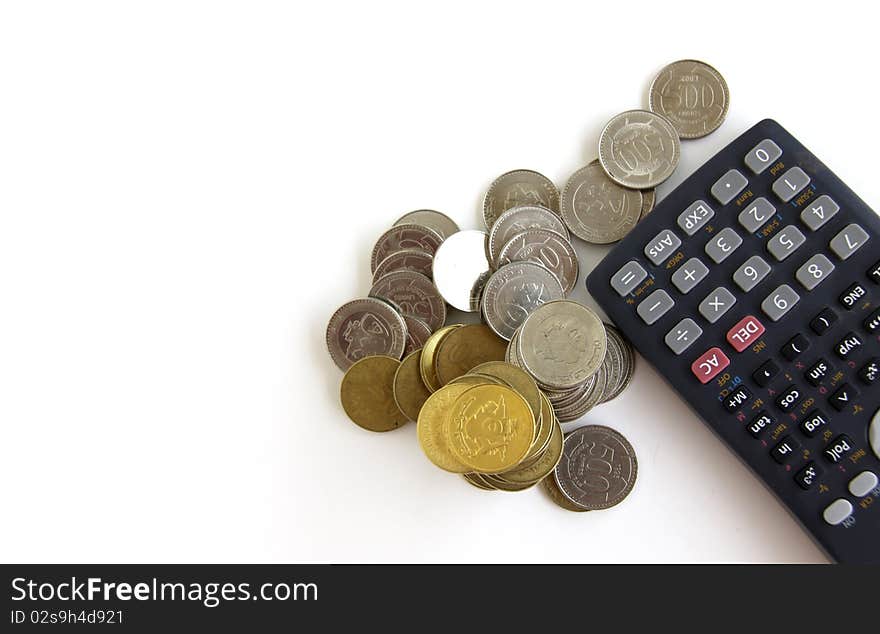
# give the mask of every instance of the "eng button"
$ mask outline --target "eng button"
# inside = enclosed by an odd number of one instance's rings
[[[725,368],[730,364],[729,359],[720,348],[714,346],[698,357],[692,364],[691,369],[694,375],[699,379],[702,384],[706,384]]]

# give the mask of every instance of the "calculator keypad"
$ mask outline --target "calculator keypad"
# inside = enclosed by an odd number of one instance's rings
[[[637,312],[644,322],[648,325],[655,323],[659,319],[674,306],[674,302],[665,290],[659,289],[652,293],[637,306]]]
[[[775,194],[784,202],[788,202],[807,187],[812,179],[799,167],[793,167],[788,170],[777,180],[773,183],[772,188]]]
[[[801,212],[800,217],[803,223],[807,225],[812,231],[816,231],[836,215],[840,208],[834,200],[830,198],[827,194],[823,194],[810,204]]]
[[[750,151],[745,157],[744,162],[755,175],[759,175],[782,156],[782,150],[772,139],[764,139]]]
[[[771,268],[767,262],[759,255],[754,255],[749,258],[737,269],[733,275],[733,280],[744,292],[748,292],[763,280],[770,272]]]
[[[795,225],[788,225],[781,230],[771,239],[767,242],[767,250],[774,256],[777,261],[783,261],[797,250],[804,243],[806,239],[802,232]]]
[[[716,263],[721,263],[735,251],[742,243],[742,239],[733,229],[728,227],[719,232],[718,234],[709,240],[704,249],[707,255]]]
[[[716,214],[711,206],[703,200],[697,200],[678,216],[677,223],[680,228],[689,236],[693,235],[705,225]]]
[[[829,245],[830,249],[842,260],[846,260],[861,247],[864,243],[868,241],[869,236],[859,225],[852,223],[839,232],[831,241]]]
[[[645,246],[644,253],[654,265],[659,265],[670,257],[677,248],[681,247],[681,239],[670,230],[666,229],[661,232]]]
[[[714,323],[724,315],[733,306],[736,301],[735,296],[727,289],[723,287],[718,287],[707,295],[698,308],[701,315],[710,323]]]
[[[697,258],[691,258],[679,267],[671,277],[671,281],[682,294],[687,294],[703,279],[708,275],[709,269],[702,261]]]
[[[747,186],[748,182],[741,172],[735,169],[731,169],[712,185],[711,190],[711,194],[721,205],[725,205],[735,198]]]
[[[834,269],[833,263],[823,254],[820,253],[813,256],[802,265],[796,272],[795,277],[806,290],[812,290],[822,282]]]
[[[752,203],[748,205],[738,216],[738,222],[748,233],[754,233],[768,222],[776,213],[776,208],[764,197],[759,197]]]
[[[769,294],[762,303],[761,307],[764,313],[774,322],[778,321],[790,311],[800,300],[800,296],[787,284],[782,284]]]
[[[703,332],[693,319],[689,318],[685,318],[676,324],[666,335],[664,339],[667,346],[678,356],[687,349]]]

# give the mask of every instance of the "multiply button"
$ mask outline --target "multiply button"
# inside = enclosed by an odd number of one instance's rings
[[[849,501],[843,498],[839,498],[827,506],[823,512],[823,518],[826,523],[830,525],[835,526],[840,524],[850,517],[853,511],[853,506]]]
[[[726,334],[726,338],[728,342],[738,352],[742,352],[756,341],[765,332],[765,328],[758,319],[750,315],[745,317],[734,325]]]
[[[801,446],[799,442],[791,436],[785,436],[771,451],[771,455],[777,463],[784,464],[790,461],[797,450]]]
[[[832,440],[823,451],[823,454],[828,461],[834,464],[837,464],[854,451],[854,445],[851,439],[846,434],[841,434]]]
[[[698,306],[698,310],[703,317],[711,323],[715,323],[719,319],[731,308],[736,301],[735,296],[727,289],[723,287],[718,287],[709,294]]]
[[[644,250],[645,254],[654,265],[659,265],[671,256],[674,250],[678,248],[681,244],[681,240],[672,231],[665,229],[655,236],[655,238],[648,243]]]
[[[794,479],[801,488],[805,490],[810,490],[816,482],[823,472],[821,468],[812,461],[811,461],[796,474]]]
[[[699,379],[702,384],[706,384],[725,368],[729,365],[730,361],[723,351],[716,347],[713,347],[705,352],[692,363],[691,368],[693,374]]]
[[[724,401],[724,407],[727,412],[732,413],[741,408],[752,396],[751,392],[744,386],[740,385],[737,389],[726,397]]]

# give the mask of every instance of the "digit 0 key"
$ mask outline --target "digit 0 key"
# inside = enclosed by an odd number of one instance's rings
[[[665,198],[600,263],[586,280],[590,293],[645,358],[669,381],[673,388],[783,502],[833,561],[880,564],[880,388],[880,308],[880,218],[818,159],[775,121],[764,120],[743,133]],[[654,280],[648,297],[632,295],[637,283],[649,277]]]

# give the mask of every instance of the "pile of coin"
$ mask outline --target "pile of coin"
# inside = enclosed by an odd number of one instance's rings
[[[578,170],[571,176],[562,191],[560,205],[562,218],[571,233],[589,243],[606,244],[620,241],[654,207],[655,187],[670,177],[678,165],[680,157],[680,139],[691,139],[705,136],[719,127],[725,118],[729,104],[729,92],[724,78],[710,65],[694,60],[681,60],[665,66],[652,82],[649,92],[649,110],[630,110],[615,116],[606,125],[600,135],[597,160]]]
[[[598,405],[616,398],[629,384],[635,368],[635,355],[631,345],[615,327],[605,323],[588,307],[569,300],[558,300],[544,304],[531,313],[513,335],[507,349],[506,360],[527,372],[547,395],[556,415],[561,422],[576,420]]]

